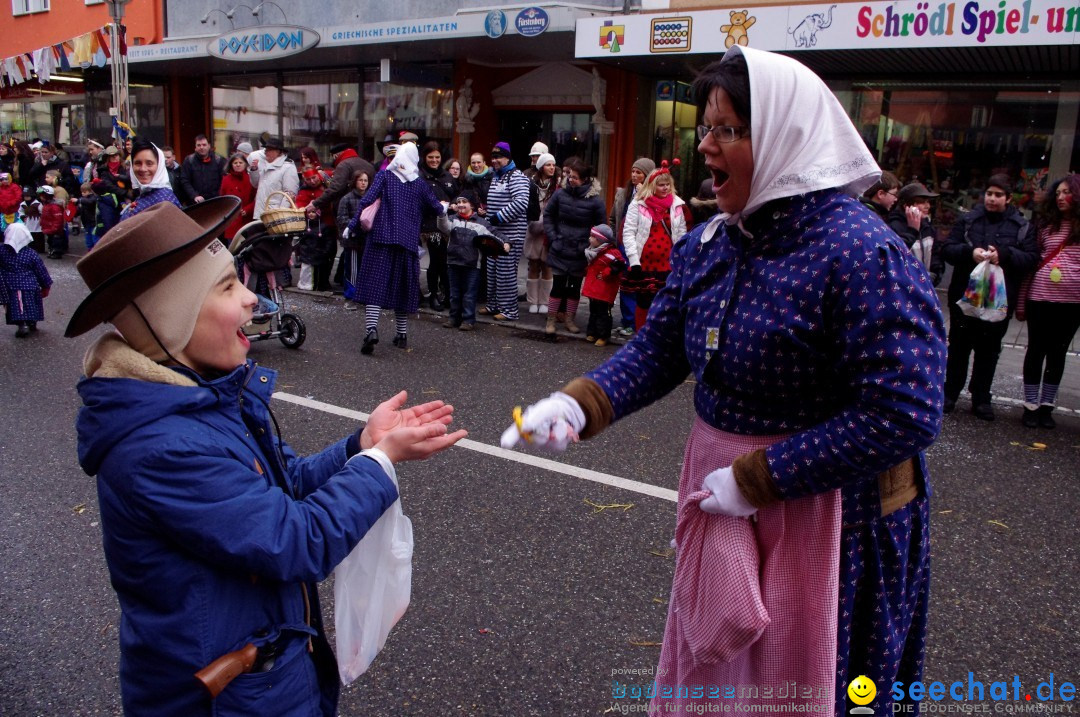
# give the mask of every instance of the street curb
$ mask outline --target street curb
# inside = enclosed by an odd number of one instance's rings
[[[501,328],[517,330],[547,336],[545,329],[546,318],[539,325],[525,320],[525,316],[532,316],[527,310],[522,313],[522,318],[516,321],[496,321],[492,316],[478,313],[476,317],[477,323]],[[321,298],[339,298],[344,303],[342,293],[334,291],[305,291],[292,287],[285,287],[282,291],[308,296],[315,296]],[[585,328],[578,334],[574,334],[560,327],[556,332],[555,336],[590,343],[585,341]],[[427,307],[421,306],[416,314],[445,320],[448,315],[444,312],[437,312]],[[621,346],[626,344],[628,340],[622,337],[615,336],[614,332],[608,340],[608,346]],[[537,313],[535,316],[546,316]]]
[[[543,323],[532,323],[523,319],[529,315],[526,310],[518,321],[496,321],[489,315],[477,314],[477,323],[504,329],[523,331],[539,335],[546,336]],[[344,305],[344,300],[340,292],[330,291],[303,291],[293,287],[285,287],[282,291],[303,295],[324,298],[339,298]],[[993,397],[990,403],[1007,408],[1016,408],[1024,406],[1022,400],[1005,397]],[[572,340],[577,340],[587,344],[584,327],[580,334],[573,334],[560,327],[554,336]],[[444,320],[447,316],[444,312],[437,312],[422,306],[416,314],[434,319]],[[1080,416],[1080,409],[1057,406],[1054,410],[1063,415]],[[613,334],[608,341],[608,347],[620,347],[628,343],[628,339],[618,337]],[[1006,344],[1002,347],[1017,350],[1026,350],[1026,347]],[[961,398],[968,399],[966,395]],[[539,314],[535,316],[547,316]]]

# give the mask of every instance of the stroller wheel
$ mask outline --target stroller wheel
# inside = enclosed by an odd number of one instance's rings
[[[282,315],[279,323],[280,339],[284,346],[295,349],[300,347],[304,342],[306,338],[306,328],[302,320],[297,316],[290,313],[286,313]]]

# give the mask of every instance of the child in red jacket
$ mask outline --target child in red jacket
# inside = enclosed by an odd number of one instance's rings
[[[15,222],[19,207],[23,199],[23,195],[21,187],[14,182],[11,174],[6,172],[0,172],[0,215],[3,215],[5,224],[10,224]]]
[[[40,221],[41,231],[45,236],[49,252],[49,259],[60,259],[68,250],[68,241],[66,229],[65,207],[55,196],[53,187],[47,185],[38,188],[38,195],[41,206],[41,216]]]
[[[327,291],[331,289],[330,280],[337,247],[335,218],[332,211],[323,212],[318,221],[309,220],[307,230],[297,247],[297,254],[301,262],[301,271],[297,289]],[[305,208],[322,195],[325,190],[323,173],[314,167],[304,171],[302,186],[296,197],[296,207]]]
[[[612,326],[611,312],[620,284],[620,275],[626,267],[625,258],[615,243],[611,228],[605,223],[592,228],[590,236],[590,246],[584,251],[589,262],[581,295],[590,299],[590,314],[588,323],[586,340],[600,347],[607,346]]]

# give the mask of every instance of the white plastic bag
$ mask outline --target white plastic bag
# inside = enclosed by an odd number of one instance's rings
[[[1004,321],[1008,315],[1006,287],[1004,273],[1000,266],[992,264],[987,260],[978,264],[970,274],[968,285],[962,297],[955,302],[962,312],[967,316],[990,322]]]
[[[410,602],[413,543],[411,520],[403,514],[400,498],[385,511],[349,555],[335,569],[334,606],[339,675],[343,684],[348,685],[367,670],[384,644],[391,629],[404,614]]]

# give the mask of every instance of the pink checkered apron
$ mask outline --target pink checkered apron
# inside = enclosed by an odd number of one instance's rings
[[[731,464],[739,455],[771,445],[787,435],[745,436],[719,431],[697,417],[686,446],[680,483],[676,533],[677,559],[667,621],[650,715],[695,714],[702,703],[726,703],[734,713],[761,704],[765,710],[785,704],[810,706],[817,714],[831,714],[834,708],[837,635],[838,574],[841,509],[839,490],[776,503],[757,512],[754,520],[707,514],[697,506],[709,493],[701,488],[706,474]]]

